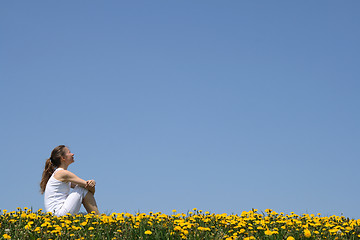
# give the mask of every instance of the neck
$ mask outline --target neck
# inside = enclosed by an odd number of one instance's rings
[[[67,170],[68,166],[69,165],[62,164],[57,168],[63,168],[61,169]]]

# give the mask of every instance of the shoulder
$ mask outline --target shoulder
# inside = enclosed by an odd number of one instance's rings
[[[56,172],[54,175],[55,178],[61,181],[66,181],[69,177],[73,175],[73,173],[67,170],[61,169],[57,171]]]

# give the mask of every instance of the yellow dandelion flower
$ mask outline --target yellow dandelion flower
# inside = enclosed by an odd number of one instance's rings
[[[311,232],[307,229],[304,230],[304,235],[306,238],[310,238],[311,236]]]
[[[7,234],[4,234],[3,237],[5,239],[11,239],[11,236]]]
[[[145,232],[146,235],[151,235],[153,233],[149,230],[148,230],[146,231]]]

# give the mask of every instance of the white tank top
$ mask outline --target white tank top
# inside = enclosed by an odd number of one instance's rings
[[[56,212],[61,208],[70,192],[71,183],[69,182],[63,182],[58,180],[54,178],[54,174],[59,170],[65,170],[62,168],[57,168],[49,179],[46,186],[44,194],[44,203],[46,212],[52,212],[52,213]]]

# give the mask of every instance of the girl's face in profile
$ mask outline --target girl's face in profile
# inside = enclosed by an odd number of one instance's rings
[[[66,147],[65,149],[64,147],[65,153],[65,155],[63,157],[66,163],[67,164],[69,165],[74,162],[74,154]]]

